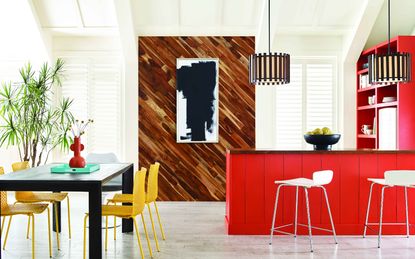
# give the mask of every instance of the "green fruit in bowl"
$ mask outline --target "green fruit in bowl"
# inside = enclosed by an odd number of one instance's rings
[[[323,131],[319,128],[317,128],[313,130],[313,135],[322,135],[323,133]]]
[[[332,133],[332,131],[327,127],[323,127],[325,128],[322,128],[323,135],[331,135]]]
[[[323,129],[317,128],[312,131],[309,131],[305,133],[308,135],[332,135],[333,133],[330,128],[326,127],[321,128]]]

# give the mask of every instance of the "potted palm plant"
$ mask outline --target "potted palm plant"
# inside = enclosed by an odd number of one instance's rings
[[[68,150],[71,140],[69,133],[70,128],[74,121],[74,117],[70,110],[73,100],[66,98],[61,98],[56,105],[52,105],[53,89],[57,86],[61,86],[64,62],[60,59],[59,59],[51,66],[47,63],[43,64],[39,71],[35,71],[30,63],[20,69],[21,82],[3,82],[0,91],[0,146],[17,146],[21,161],[30,161],[32,166],[39,166],[42,162],[46,163],[52,150],[59,146],[64,150]]]

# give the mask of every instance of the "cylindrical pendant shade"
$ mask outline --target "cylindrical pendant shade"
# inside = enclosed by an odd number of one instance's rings
[[[388,54],[373,54],[368,56],[368,68],[369,84],[383,83],[387,83],[408,82],[411,80],[411,57],[410,53],[402,52],[396,52]]]
[[[257,53],[249,56],[249,80],[251,84],[265,85],[286,84],[290,82],[290,55],[285,53]]]

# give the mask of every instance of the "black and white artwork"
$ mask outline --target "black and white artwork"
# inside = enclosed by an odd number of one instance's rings
[[[218,99],[219,83],[218,79],[219,59],[196,59],[178,58],[176,64],[176,74],[177,78],[176,88],[177,108],[176,112],[177,142],[182,143],[218,143],[218,124],[219,104]]]

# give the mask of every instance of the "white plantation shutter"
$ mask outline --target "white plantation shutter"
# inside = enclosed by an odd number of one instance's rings
[[[302,113],[303,109],[302,94],[302,64],[291,64],[290,69],[290,84],[288,85],[277,86],[276,95],[276,109],[277,113],[276,124],[276,142],[278,148],[287,149],[295,149],[302,145],[302,139],[297,137],[302,135]]]
[[[86,119],[90,117],[88,111],[88,97],[89,91],[88,87],[89,77],[89,65],[82,60],[76,59],[65,59],[63,84],[61,89],[62,97],[69,98],[73,100],[71,107],[71,111],[76,119]],[[81,140],[87,151],[89,148],[88,137],[81,136]]]
[[[304,58],[300,59],[293,59],[291,66],[291,81],[289,85],[278,86],[276,93],[276,148],[281,149],[299,149],[306,148],[310,149],[311,145],[306,144],[303,138],[304,133],[312,130],[316,128],[328,127],[334,131],[337,129],[337,122],[335,116],[337,111],[336,94],[336,60],[329,58],[325,59]]]
[[[334,71],[332,64],[306,64],[306,69],[307,75],[306,80],[307,103],[306,122],[306,131],[310,131],[316,128],[328,127],[333,130],[333,117],[334,113],[333,96],[333,81]]]
[[[81,138],[82,143],[85,145],[84,155],[93,152],[101,153],[106,152],[113,152],[119,156],[121,148],[121,100],[122,64],[119,56],[101,57],[103,56],[91,57],[81,53],[80,56],[73,54],[67,56],[61,55],[65,62],[65,77],[62,88],[62,96],[74,99],[72,110],[76,119],[83,120],[93,119],[94,123],[90,124]]]
[[[120,129],[121,119],[120,89],[121,83],[120,62],[111,62],[109,63],[104,63],[94,64],[92,67],[93,86],[89,94],[90,107],[89,108],[90,118],[94,118],[94,122],[91,126],[90,130],[89,145],[93,148],[91,152],[112,152],[119,153],[121,138],[121,127]]]

